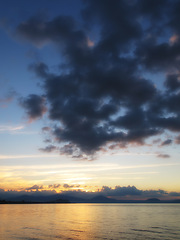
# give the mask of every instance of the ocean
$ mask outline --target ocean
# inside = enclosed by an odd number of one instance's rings
[[[180,204],[0,204],[0,239],[5,240],[13,239],[34,240],[52,240],[56,239],[69,240],[93,240],[98,239],[102,240],[106,239],[111,240],[117,240],[121,239],[126,240],[140,239],[144,240],[151,239],[161,239],[165,240],[176,239],[180,239]]]

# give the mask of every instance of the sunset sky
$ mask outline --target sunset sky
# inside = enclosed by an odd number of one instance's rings
[[[180,1],[176,0],[73,0],[7,0],[0,3],[0,64],[0,192],[9,191],[45,191],[50,192],[79,191],[92,192],[103,191],[112,196],[138,198],[138,190],[149,196],[157,196],[167,198],[180,198],[180,13]]]

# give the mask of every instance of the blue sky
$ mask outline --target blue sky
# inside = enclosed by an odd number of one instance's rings
[[[23,191],[34,186],[31,190],[55,190],[59,192],[66,190],[97,191],[104,186],[115,188],[115,186],[133,186],[145,190],[155,190],[162,189],[168,192],[175,192],[174,197],[180,194],[180,164],[179,160],[180,128],[180,75],[179,68],[180,46],[180,26],[178,22],[180,5],[178,1],[116,1],[64,0],[14,1],[10,0],[1,3],[0,14],[0,42],[1,46],[0,93],[0,109],[1,113],[0,124],[0,189],[8,190]],[[60,186],[53,189],[49,185]]]

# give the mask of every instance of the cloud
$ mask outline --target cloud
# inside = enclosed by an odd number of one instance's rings
[[[166,146],[172,144],[172,139],[168,139],[164,141],[161,143],[161,146]]]
[[[43,189],[43,188],[42,184],[41,186],[37,185],[33,185],[32,187],[29,187],[24,190],[34,190],[39,191],[37,190]]]
[[[170,192],[169,195],[175,197],[180,197],[180,192]]]
[[[167,77],[166,81],[165,82],[165,86],[171,91],[179,90],[180,88],[180,78],[179,74],[169,74]]]
[[[42,117],[43,115],[46,111],[47,110],[45,106],[45,100],[42,96],[34,95],[36,94],[32,94],[25,98],[20,98],[20,100],[19,101],[21,106],[25,109],[30,121]]]
[[[139,196],[139,198],[159,197],[162,197],[168,195],[168,192],[160,189],[158,190],[141,190],[137,188],[134,186],[120,187],[122,186],[116,186],[113,188],[111,188],[107,186],[103,186],[100,192],[106,195],[107,196],[113,196],[124,197],[131,196],[131,198],[136,197],[134,196]]]
[[[44,148],[41,148],[39,149],[40,151],[49,153],[54,151],[57,150],[57,147],[53,145],[49,145]]]
[[[10,200],[17,199],[23,199],[26,195],[26,200],[28,197],[38,197],[38,201],[45,201],[46,197],[51,196],[53,200],[54,198],[53,196],[61,198],[61,193],[63,197],[68,196],[79,198],[90,199],[94,197],[99,195],[117,199],[127,199],[131,200],[135,199],[144,200],[150,198],[168,199],[174,199],[180,196],[180,192],[168,192],[162,189],[154,190],[155,189],[148,190],[144,189],[144,190],[138,188],[134,186],[117,186],[113,187],[105,186],[101,187],[95,191],[89,191],[87,192],[83,190],[84,186],[78,185],[72,185],[64,184],[63,186],[59,184],[51,184],[53,185],[43,186],[36,185],[27,188],[23,190],[22,189],[17,191],[13,190],[8,190],[0,189],[0,199]],[[63,187],[58,196],[56,190],[60,191],[59,188]],[[75,187],[80,188],[78,189],[69,190]],[[36,198],[29,198],[34,199]]]
[[[7,125],[0,125],[0,132],[5,132],[3,131],[7,132],[5,131],[12,133],[14,133],[23,129],[24,129],[24,126],[22,125],[17,126],[19,125],[15,126]]]
[[[7,105],[15,99],[15,97],[17,94],[14,90],[10,90],[6,95],[5,97],[1,98],[0,99],[0,107],[4,108],[8,106]]]
[[[175,34],[176,35],[172,35],[169,40],[170,44],[172,45],[176,43],[177,41],[178,43],[179,37],[179,36]]]
[[[64,184],[63,187],[66,188],[73,188],[74,186],[75,185]]]
[[[175,142],[176,144],[180,144],[180,135],[176,137]]]
[[[42,16],[34,16],[18,25],[15,35],[39,48],[50,43],[58,50],[62,60],[60,73],[51,70],[51,66],[44,62],[34,63],[29,67],[41,81],[43,96],[32,94],[26,98],[22,98],[20,102],[31,120],[41,118],[46,111],[51,124],[51,136],[59,147],[61,154],[76,156],[92,155],[101,150],[105,149],[107,145],[123,147],[133,143],[143,145],[149,137],[159,135],[168,130],[175,132],[180,132],[180,110],[179,106],[180,98],[179,70],[180,40],[177,36],[179,32],[179,16],[176,10],[179,6],[179,2],[149,0],[145,1],[116,1],[112,3],[108,0],[101,1],[87,0],[81,14],[83,22],[79,23],[72,16],[58,16],[53,19],[42,18]],[[158,79],[147,77],[147,73],[157,73],[164,72],[163,88],[155,86]],[[89,30],[96,31],[98,36],[96,40],[89,36]],[[50,152],[52,149],[47,146],[43,149]],[[164,142],[163,146],[170,144],[170,140]],[[165,156],[161,153],[159,157]]]
[[[170,158],[170,155],[168,154],[158,154],[157,157],[160,158]]]
[[[47,126],[45,127],[44,128],[43,126],[42,131],[47,132],[51,130],[51,128]]]
[[[48,156],[44,154],[45,155],[0,155],[0,159],[20,159],[33,158],[31,159],[35,158],[37,159],[38,158],[46,158],[50,157]],[[54,156],[50,156],[53,157],[57,157],[60,155],[52,155]]]
[[[113,189],[106,186],[103,186],[101,190],[100,191],[106,195],[111,196],[125,196],[129,195],[134,196],[142,195],[143,191],[139,190],[134,186],[130,186],[126,187],[115,186],[115,188]]]
[[[61,184],[52,184],[47,187],[54,189],[55,187],[55,189],[61,187]]]

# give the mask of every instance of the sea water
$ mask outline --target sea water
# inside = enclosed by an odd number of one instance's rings
[[[53,239],[82,240],[109,239],[117,240],[121,239],[126,240],[141,239],[145,240],[150,239],[161,239],[165,240],[174,239],[180,239],[180,204],[0,204],[0,239],[7,240],[12,239],[35,240],[55,240]]]

